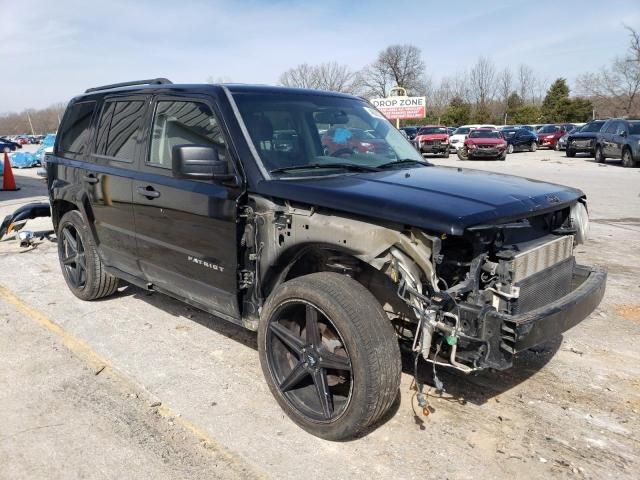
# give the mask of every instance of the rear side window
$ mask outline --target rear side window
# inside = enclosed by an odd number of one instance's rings
[[[133,161],[135,153],[135,149],[139,138],[144,112],[145,101],[108,101],[104,105],[98,126],[98,130],[96,138],[96,154],[106,156],[124,161]]]
[[[189,101],[158,101],[153,122],[152,135],[148,163],[168,169],[172,168],[172,148],[177,145],[199,145],[215,147],[218,152],[220,160],[229,160],[226,142],[219,122],[207,104]]]
[[[96,106],[96,102],[78,102],[69,107],[60,130],[57,153],[61,155],[66,154],[79,155],[84,153],[89,135],[91,122]]]

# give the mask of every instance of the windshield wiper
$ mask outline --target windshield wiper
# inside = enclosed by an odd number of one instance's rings
[[[279,173],[299,170],[312,169],[341,169],[358,172],[372,172],[379,171],[378,167],[367,166],[348,163],[329,163],[323,164],[316,163],[312,164],[297,165],[286,167],[282,167],[270,170],[270,173]]]
[[[399,160],[388,162],[377,166],[376,168],[380,169],[384,169],[392,167],[399,165],[403,165],[416,164],[424,166],[432,166],[431,162],[421,161],[413,159],[402,159]]]

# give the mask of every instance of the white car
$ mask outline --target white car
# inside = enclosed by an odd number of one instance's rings
[[[482,124],[473,124],[469,125],[465,125],[458,127],[450,138],[450,145],[452,149],[458,150],[464,145],[464,141],[467,137],[470,131],[477,128],[487,128],[496,129],[496,125]]]

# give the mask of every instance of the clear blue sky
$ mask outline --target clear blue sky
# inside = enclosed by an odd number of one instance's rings
[[[527,63],[542,77],[552,80],[560,76],[573,80],[581,73],[598,68],[626,50],[629,41],[623,22],[640,30],[640,2],[627,0],[587,1],[446,1],[311,1],[119,0],[0,0],[3,20],[0,29],[0,112],[42,107],[67,99],[91,86],[134,79],[165,76],[176,82],[202,83],[209,77],[224,77],[238,82],[274,84],[284,70],[303,62],[313,63],[336,61],[357,69],[374,60],[380,50],[393,43],[411,43],[421,48],[429,75],[435,80],[469,68],[481,54],[490,57],[499,68]]]

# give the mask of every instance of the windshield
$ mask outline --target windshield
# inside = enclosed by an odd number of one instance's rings
[[[592,122],[588,123],[579,130],[581,132],[599,132],[604,124],[606,122],[602,121],[594,121],[596,122]]]
[[[501,138],[501,137],[500,133],[496,131],[482,130],[474,130],[469,134],[469,138]]]
[[[560,130],[561,129],[557,126],[551,125],[547,125],[538,130],[538,133],[545,133],[549,134],[554,133]]]
[[[454,133],[454,135],[465,135],[469,133],[470,132],[470,128],[465,127],[461,127],[457,129],[456,129]]]
[[[392,126],[379,112],[362,100],[324,95],[294,94],[234,93],[234,99],[265,169],[279,176],[296,175],[318,175],[335,174],[337,170],[354,171],[355,167],[363,169],[372,169],[398,161],[398,167],[411,165],[409,161],[425,163],[421,156],[399,131]],[[294,166],[291,172],[285,170]],[[286,131],[286,136],[279,134]]]
[[[440,134],[448,134],[448,130],[444,127],[423,127],[418,131],[418,135]]]

